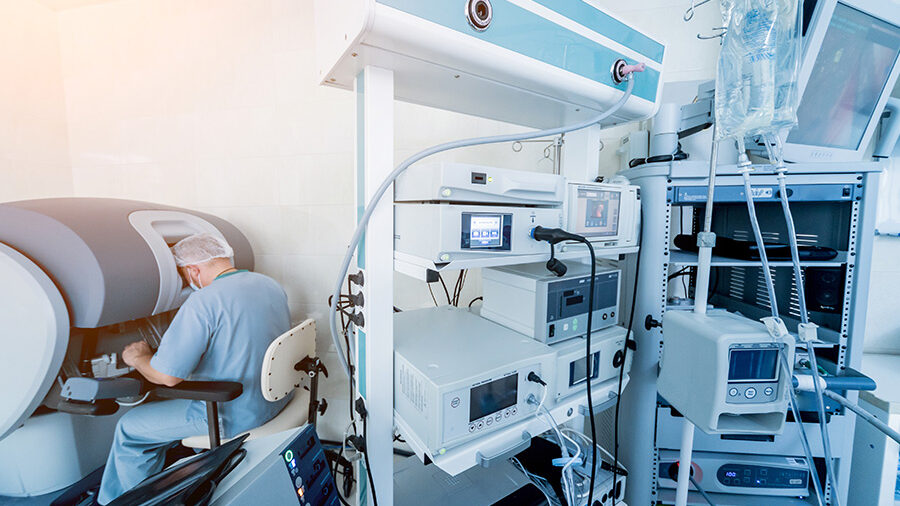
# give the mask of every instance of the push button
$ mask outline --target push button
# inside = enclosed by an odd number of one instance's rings
[[[729,391],[729,396],[731,396],[733,397],[738,395],[738,392],[737,388],[731,388]]]
[[[484,422],[482,421],[478,421],[476,425],[476,428],[479,430],[483,428],[484,426]]]
[[[744,393],[746,398],[751,399],[755,398],[757,394],[757,392],[755,388],[751,387],[746,389]]]
[[[485,421],[485,424],[488,426],[490,426],[493,422],[494,419],[492,417],[488,417]]]
[[[767,397],[768,396],[772,395],[774,391],[772,387],[766,387],[764,391],[764,393]]]
[[[470,424],[468,429],[469,429],[470,434],[472,432],[474,432],[475,428],[475,424]]]

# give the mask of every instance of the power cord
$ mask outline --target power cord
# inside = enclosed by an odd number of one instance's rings
[[[592,245],[589,240],[580,235],[570,233],[558,228],[551,229],[538,226],[532,229],[531,235],[534,240],[549,242],[552,246],[563,241],[573,241],[582,243],[589,249],[591,264],[591,275],[589,286],[585,360],[586,366],[586,381],[587,401],[590,421],[592,448],[591,462],[596,462],[596,427],[594,416],[592,390],[591,352],[592,318],[594,310],[594,298],[596,275],[596,256]],[[593,495],[596,477],[596,466],[592,465],[590,475],[590,480],[587,505],[593,505]]]
[[[367,446],[367,411],[363,398],[358,398],[355,404],[356,411],[360,415],[363,426],[363,434],[361,440],[357,435],[353,445],[363,453],[368,480],[371,488],[372,495],[374,506],[378,506],[375,484],[372,475]]]

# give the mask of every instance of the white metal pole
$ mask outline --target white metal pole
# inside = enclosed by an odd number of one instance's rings
[[[684,418],[682,432],[677,481],[676,496],[675,506],[686,506],[689,487],[694,431],[694,425],[686,418]]]
[[[357,256],[358,266],[365,271],[365,292],[364,326],[358,329],[356,345],[357,388],[359,395],[365,399],[368,413],[367,426],[367,448],[372,477],[379,504],[393,505],[393,269],[393,198],[384,198],[371,216]],[[392,172],[394,164],[394,85],[393,72],[380,68],[368,66],[358,75],[356,85],[357,107],[356,171],[357,197],[357,209],[363,209],[383,180]],[[363,489],[367,495],[359,497],[359,505],[373,504],[371,485]],[[360,475],[360,483],[366,474],[363,469]]]

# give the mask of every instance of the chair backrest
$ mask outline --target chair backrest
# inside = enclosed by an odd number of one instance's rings
[[[314,319],[308,319],[297,326],[280,336],[271,343],[264,356],[261,377],[261,383],[262,393],[265,399],[272,402],[282,399],[295,389],[300,387],[309,382],[309,375],[304,371],[298,371],[294,369],[295,365],[307,356],[315,358],[316,348],[316,325]]]

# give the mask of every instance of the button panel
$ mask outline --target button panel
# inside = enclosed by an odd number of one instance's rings
[[[778,396],[778,382],[729,382],[726,391],[725,402],[733,404],[761,404],[776,401]]]
[[[743,464],[726,464],[719,467],[716,476],[717,480],[723,485],[730,487],[750,488],[787,489],[791,488],[806,489],[809,473],[805,468],[797,468]]]

